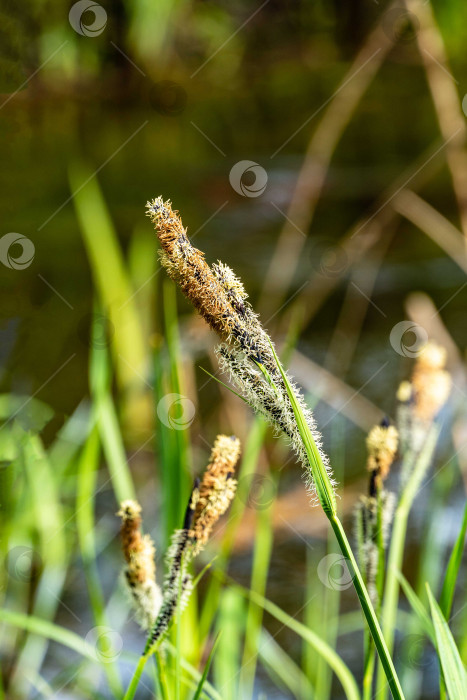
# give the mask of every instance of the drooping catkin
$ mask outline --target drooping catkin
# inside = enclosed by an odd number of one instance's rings
[[[124,574],[127,587],[131,595],[137,620],[144,629],[148,629],[154,622],[158,614],[162,601],[162,593],[156,582],[155,549],[153,541],[149,535],[143,535],[141,531],[141,506],[135,500],[127,500],[122,502],[118,514],[122,518],[121,531],[121,540],[123,553],[127,564],[124,570]]]
[[[380,425],[374,426],[370,431],[367,437],[366,442],[368,452],[367,469],[369,476],[368,495],[360,497],[355,516],[357,537],[362,567],[365,573],[369,593],[374,605],[379,604],[379,594],[377,588],[377,580],[379,568],[383,563],[381,559],[381,551],[386,545],[395,507],[395,495],[384,488],[384,482],[388,475],[398,449],[398,431],[385,420]]]
[[[209,539],[213,527],[221,515],[224,514],[233,499],[236,490],[237,482],[233,477],[235,472],[235,467],[240,454],[240,441],[234,436],[218,435],[212,450],[209,464],[205,471],[196,496],[196,503],[189,535],[194,544],[194,551],[197,552],[201,550]]]
[[[189,572],[189,563],[203,548],[207,542],[215,524],[229,506],[234,496],[237,482],[233,477],[240,452],[240,441],[234,436],[218,435],[213,446],[209,463],[201,480],[195,481],[185,513],[183,528],[176,530],[172,536],[172,541],[166,557],[167,575],[164,583],[162,605],[152,628],[148,644],[147,651],[161,639],[169,627],[177,611],[185,608],[192,590],[192,578]]]
[[[367,469],[375,480],[375,487],[381,488],[383,482],[386,478],[396,455],[398,446],[398,430],[393,426],[384,424],[382,425],[374,426],[367,436],[366,443],[368,452]]]
[[[451,390],[452,382],[449,372],[445,369],[446,357],[446,352],[444,348],[430,340],[421,350],[415,362],[411,380],[402,382],[398,389],[397,396],[399,402],[397,419],[401,442],[404,448],[419,452],[423,447],[427,434],[440,411],[447,402]]]
[[[445,369],[446,357],[446,350],[442,347],[433,342],[428,342],[422,350],[416,361],[412,377],[412,383],[414,394],[414,411],[417,417],[423,421],[431,422],[446,402],[450,392],[452,383],[450,375]]]
[[[219,261],[209,267],[202,253],[191,245],[178,213],[174,212],[170,202],[159,197],[147,203],[147,213],[153,222],[162,248],[161,261],[171,278],[177,282],[183,292],[222,340],[217,352],[221,368],[229,373],[232,381],[252,408],[263,415],[277,431],[285,433],[304,469],[305,478],[313,498],[316,492],[312,469],[297,423],[291,401],[275,357],[271,340],[249,303],[242,283],[229,267]],[[311,411],[307,406],[301,391],[291,383],[293,392],[318,450],[322,464],[333,484],[329,460],[322,447],[322,441]]]

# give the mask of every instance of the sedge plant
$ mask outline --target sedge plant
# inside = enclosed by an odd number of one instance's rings
[[[432,342],[422,347],[416,360],[411,380],[405,381],[400,385],[397,396],[399,404],[397,414],[397,418],[400,440],[400,449],[402,454],[401,489],[395,512],[394,524],[389,551],[382,608],[382,626],[389,649],[393,650],[399,591],[399,572],[401,571],[410,510],[431,462],[440,430],[436,417],[448,398],[451,388],[451,377],[445,368],[446,352],[444,348]],[[381,700],[386,699],[386,687],[384,673],[378,675],[377,693]]]
[[[243,285],[230,268],[220,262],[209,266],[201,252],[191,245],[179,214],[173,210],[170,202],[159,197],[147,203],[147,213],[154,224],[161,246],[161,264],[213,330],[220,336],[221,343],[216,349],[221,368],[228,373],[240,396],[258,413],[264,417],[277,431],[287,436],[304,470],[304,476],[313,502],[319,504],[328,519],[347,565],[388,684],[395,699],[402,699],[404,695],[390,654],[381,630],[371,599],[345,531],[337,513],[335,487],[329,460],[323,449],[320,434],[317,429],[314,418],[303,397],[281,364],[271,340],[248,301]]]
[[[122,520],[121,533],[122,547],[125,560],[124,579],[135,610],[136,617],[142,628],[149,631],[145,648],[134,673],[124,698],[129,700],[133,698],[145,666],[150,657],[158,652],[172,623],[186,606],[195,585],[190,570],[190,563],[205,546],[218,519],[228,508],[235,494],[237,483],[234,475],[240,452],[240,441],[234,436],[218,435],[211,452],[210,460],[201,481],[195,480],[185,513],[183,526],[173,532],[166,558],[167,564],[167,574],[161,590],[156,580],[155,553],[154,543],[149,535],[141,533],[141,506],[134,500],[123,500],[118,514]],[[180,654],[176,653],[176,662],[180,663]],[[180,669],[178,669],[177,684],[180,677]],[[176,632],[180,634],[180,624]]]

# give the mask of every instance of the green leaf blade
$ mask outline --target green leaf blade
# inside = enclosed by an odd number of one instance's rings
[[[455,588],[456,583],[462,559],[465,538],[467,531],[467,504],[466,502],[461,528],[450,557],[447,568],[440,598],[440,608],[445,618],[449,617],[451,611]]]
[[[437,649],[446,687],[450,700],[467,700],[467,675],[454,639],[442,612],[434,597],[428,584],[427,589],[435,632]]]
[[[297,424],[298,429],[304,445],[308,458],[312,475],[320,503],[324,511],[328,518],[333,518],[337,513],[336,499],[334,489],[327,471],[304,415],[303,411],[296,397],[292,387],[271,342],[271,349],[281,375],[289,397]]]

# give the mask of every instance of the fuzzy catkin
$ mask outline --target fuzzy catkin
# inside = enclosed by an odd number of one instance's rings
[[[191,539],[195,544],[195,552],[199,551],[206,544],[212,531],[214,525],[222,514],[227,510],[234,496],[237,483],[233,477],[236,464],[240,454],[240,441],[234,436],[218,435],[212,450],[209,464],[206,469],[198,489],[191,527],[189,534]]]
[[[153,222],[162,248],[161,262],[172,279],[177,282],[183,292],[223,342],[217,350],[221,368],[228,371],[233,382],[253,409],[263,415],[278,432],[284,432],[304,469],[305,479],[315,502],[316,493],[311,466],[299,431],[290,399],[274,355],[270,338],[247,300],[247,295],[241,282],[229,267],[220,262],[209,267],[202,253],[191,245],[178,213],[173,211],[170,202],[159,197],[147,203],[147,213]],[[291,383],[296,399],[301,409],[319,452],[321,460],[333,485],[332,475],[329,460],[322,447],[322,439],[315,423],[314,418],[298,388]]]
[[[190,562],[203,548],[208,540],[213,527],[219,518],[228,508],[234,496],[237,482],[233,477],[240,452],[240,441],[234,436],[218,435],[212,449],[209,463],[200,482],[196,480],[187,506],[184,521],[184,527],[174,532],[171,539],[171,544],[166,557],[167,574],[164,582],[162,602],[158,616],[154,622],[148,642],[147,650],[161,640],[168,629],[177,611],[182,611],[187,604],[192,590],[192,579],[189,569]]]
[[[141,515],[141,506],[136,501],[127,500],[122,502],[118,514],[122,520],[120,532],[123,552],[127,565],[124,570],[124,576],[127,587],[132,599],[136,617],[142,628],[147,629],[153,624],[158,614],[162,601],[162,594],[156,582],[155,551],[154,543],[149,535],[143,535],[141,531],[142,520]]]
[[[420,453],[424,448],[428,434],[435,422],[436,417],[447,401],[451,390],[452,380],[449,373],[445,368],[446,350],[441,346],[431,341],[423,345],[415,362],[411,380],[402,382],[398,389],[397,396],[399,402],[397,420],[403,451],[411,450],[415,453]]]

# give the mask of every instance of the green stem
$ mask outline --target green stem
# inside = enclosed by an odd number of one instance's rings
[[[418,456],[412,452],[407,453],[406,463],[403,467],[403,472],[410,474],[402,492],[398,506],[395,513],[394,524],[389,551],[382,615],[382,626],[389,653],[393,652],[399,593],[399,583],[398,574],[402,567],[407,528],[408,517],[415,497],[418,491],[431,459],[439,433],[439,426],[433,425],[427,435],[423,447]],[[381,700],[385,700],[387,696],[387,690],[384,675],[380,671],[378,675],[377,690],[377,697]]]
[[[125,694],[123,700],[133,700],[137,688],[146,664],[149,658],[149,654],[143,654],[140,658],[129,685]]]
[[[361,574],[341,522],[337,515],[329,518],[332,527],[343,555],[346,559],[351,573],[353,583],[359,599],[371,634],[387,678],[394,700],[403,700],[404,696],[399,680],[375,612]]]
[[[318,498],[323,510],[331,524],[342,552],[351,568],[352,579],[366,619],[390,687],[395,700],[401,700],[404,696],[390,654],[387,647],[375,612],[363,579],[342,525],[337,514],[336,498],[330,478],[305,416],[301,405],[279,360],[271,343],[271,351],[277,364],[293,410],[298,430],[306,451],[311,473]]]
[[[383,503],[382,499],[381,488],[377,488],[377,510],[376,533],[376,542],[378,549],[378,561],[375,584],[377,595],[377,612],[379,615],[380,609],[380,602],[383,596],[385,565],[385,550],[383,534]],[[375,649],[370,635],[366,633],[367,641],[365,655],[363,686],[363,700],[371,700],[374,675],[376,664],[376,658]]]
[[[365,658],[363,682],[363,700],[372,700],[373,695],[372,690],[376,656],[374,646],[368,633],[367,636],[369,637],[367,645]]]

